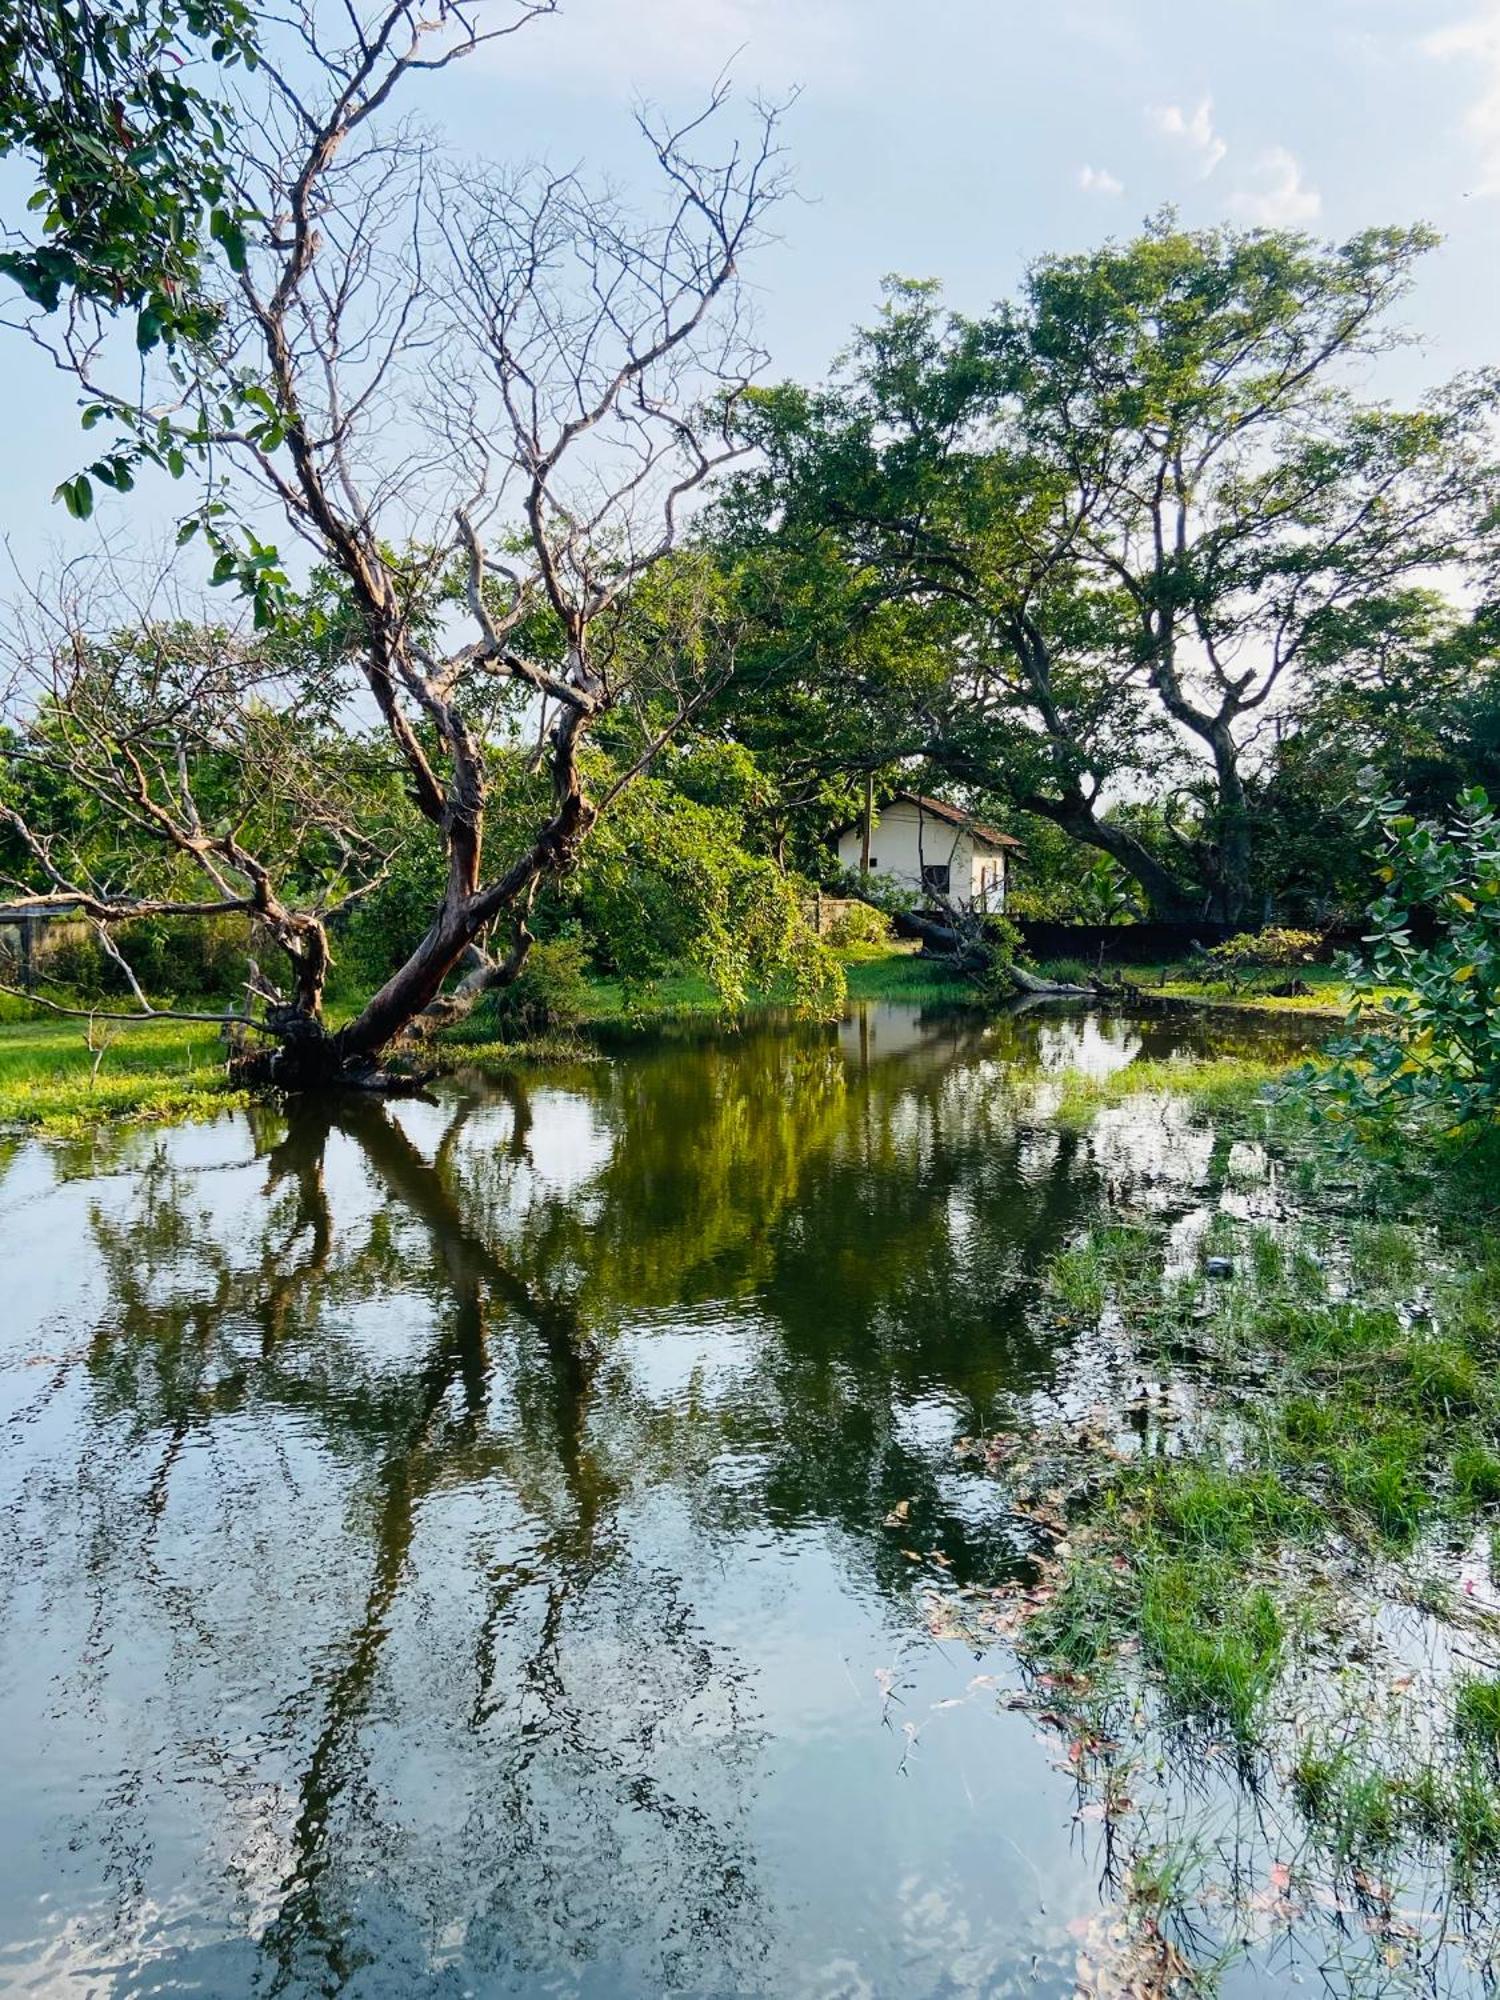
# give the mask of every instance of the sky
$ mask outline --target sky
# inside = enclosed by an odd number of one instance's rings
[[[1500,0],[825,0],[562,0],[560,11],[446,75],[421,105],[459,152],[591,167],[630,188],[651,185],[632,113],[641,102],[690,111],[726,68],[738,93],[797,94],[784,125],[796,190],[749,269],[771,376],[818,377],[876,303],[885,274],[936,278],[955,307],[977,312],[1012,290],[1031,258],[1128,235],[1165,203],[1187,223],[1289,226],[1337,239],[1369,225],[1426,220],[1444,235],[1402,312],[1421,344],[1381,361],[1370,392],[1408,398],[1459,370],[1500,362]],[[17,335],[0,330],[9,434],[0,467],[0,525],[17,566],[29,574],[92,532],[69,524],[49,495],[81,459],[74,393]],[[104,503],[168,518],[180,491]]]

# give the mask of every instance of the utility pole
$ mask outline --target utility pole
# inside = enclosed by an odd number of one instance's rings
[[[872,827],[874,808],[874,784],[873,771],[867,771],[865,782],[865,798],[862,833],[861,860],[861,877],[867,881],[870,872]]]

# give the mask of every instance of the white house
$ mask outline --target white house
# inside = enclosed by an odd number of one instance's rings
[[[1021,847],[1016,839],[974,820],[972,816],[947,802],[907,792],[898,792],[872,817],[868,847],[868,873],[899,888],[946,899],[963,908],[998,911],[1006,906],[1009,857]],[[858,874],[865,864],[865,831],[862,819],[838,834],[838,858],[844,870]]]

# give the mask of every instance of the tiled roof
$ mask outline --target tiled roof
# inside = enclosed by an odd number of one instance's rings
[[[965,829],[982,842],[998,848],[1020,849],[1023,844],[1013,836],[975,820],[964,810],[946,801],[906,791],[899,791],[893,794],[881,811],[888,810],[890,805],[904,802],[916,806],[923,813],[953,826]],[[836,838],[859,824],[857,819],[837,829]]]

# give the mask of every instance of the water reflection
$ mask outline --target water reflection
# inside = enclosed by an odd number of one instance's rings
[[[912,1628],[910,1547],[940,1550],[958,1576],[999,1574],[1026,1546],[951,1441],[1069,1373],[1070,1353],[1035,1311],[1036,1266],[1102,1201],[1184,1199],[1212,1162],[1152,1133],[1131,1144],[1052,1129],[1034,1111],[1046,1070],[1169,1052],[1172,1030],[1035,1017],[985,1024],[888,1007],[833,1030],[766,1026],[727,1041],[680,1037],[532,1081],[460,1080],[433,1105],[354,1100],[119,1142],[88,1160],[21,1147],[4,1165],[0,1221],[14,1309],[3,1349],[7,1426],[0,1703],[17,1770],[0,1818],[11,1875],[0,1890],[0,1980],[25,1993],[946,1993],[1067,1990],[1069,1916],[1094,1907],[1091,1870],[1070,1841],[1067,1800],[1021,1718],[952,1716],[904,1761],[872,1678]],[[952,1691],[955,1661],[934,1652],[903,1683],[911,1716]],[[881,1525],[905,1501],[909,1531]]]

